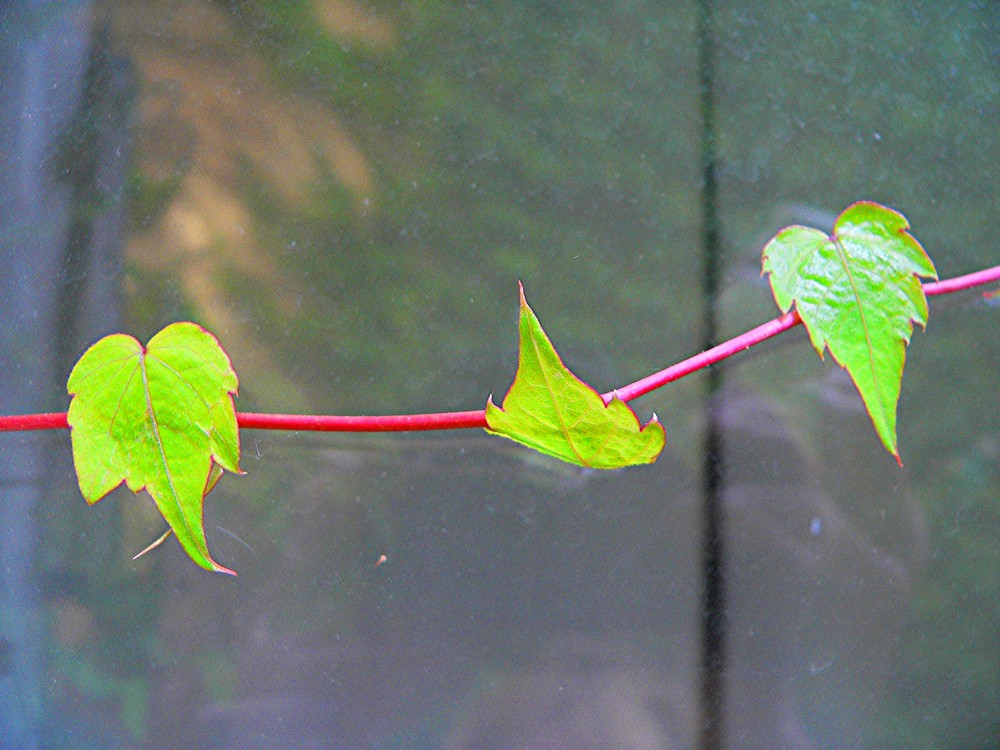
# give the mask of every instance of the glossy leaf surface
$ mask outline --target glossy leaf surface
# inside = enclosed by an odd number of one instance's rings
[[[122,334],[107,336],[88,349],[74,367],[67,386],[72,399],[68,413],[74,460],[81,492],[89,503],[95,503],[124,481],[134,493],[146,488],[191,559],[208,570],[233,573],[214,561],[209,554],[203,528],[203,500],[224,469],[239,473],[239,439],[233,398],[239,383],[226,354],[212,335],[194,323],[175,323],[158,332],[145,348],[135,338]]]
[[[608,469],[653,462],[665,446],[664,427],[654,418],[643,427],[629,407],[616,397],[606,405],[598,392],[578,378],[564,366],[520,289],[519,362],[515,379],[500,408],[490,398],[486,406],[487,431],[509,438],[541,452],[581,466]]]
[[[899,213],[873,202],[858,202],[847,208],[836,220],[832,236],[808,227],[794,226],[782,230],[764,247],[762,272],[770,274],[770,283],[778,307],[786,313],[794,304],[808,332],[812,344],[821,357],[828,349],[837,363],[847,369],[859,391],[884,447],[899,460],[896,432],[896,414],[905,354],[915,323],[926,326],[928,307],[919,277],[936,278],[935,267],[917,240],[910,234],[908,221]]]

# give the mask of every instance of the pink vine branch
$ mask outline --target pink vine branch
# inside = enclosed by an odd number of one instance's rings
[[[357,432],[392,432],[486,427],[485,410],[472,411],[403,415],[345,416],[299,415],[244,413],[237,413],[238,425],[242,428],[276,429],[314,431]]]
[[[664,385],[736,354],[801,323],[799,315],[794,309],[787,313],[723,343],[628,385],[601,395],[607,403],[616,394],[622,401],[629,401]]]
[[[240,428],[309,431],[354,432],[393,432],[486,427],[485,410],[405,415],[338,416],[237,413],[238,424]],[[794,310],[728,341],[649,376],[602,395],[607,402],[616,394],[622,401],[629,401],[698,370],[734,355],[801,323],[798,313]],[[1000,265],[973,273],[923,285],[924,292],[928,296],[957,292],[1000,280]],[[66,412],[39,414],[0,416],[0,431],[15,431],[68,428]]]
[[[34,430],[68,428],[67,415],[64,411],[60,413],[51,413],[20,415],[0,416],[0,431],[13,431]]]
[[[946,280],[924,284],[923,288],[925,295],[929,296],[957,292],[1000,280],[1000,265],[976,272]]]

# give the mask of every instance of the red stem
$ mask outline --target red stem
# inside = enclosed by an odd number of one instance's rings
[[[473,411],[403,415],[351,416],[290,415],[282,414],[237,413],[238,425],[242,428],[277,429],[288,430],[354,432],[389,432],[486,427],[485,410]]]
[[[930,296],[955,292],[992,282],[1000,280],[1000,266],[989,268],[962,276],[922,285],[925,295]]]
[[[485,410],[406,415],[362,416],[333,416],[237,413],[240,428],[312,431],[377,432],[432,430],[486,427]],[[729,357],[801,323],[798,312],[792,311],[708,350],[616,390],[602,395],[607,402],[616,394],[622,401],[629,401],[686,375]],[[1000,265],[977,272],[938,282],[923,284],[926,296],[956,292],[1000,280]],[[11,431],[68,428],[67,415],[63,413],[0,416],[0,431]]]
[[[698,370],[720,361],[793,327],[802,322],[797,311],[794,310],[712,348],[628,385],[601,395],[607,403],[615,395],[623,401],[629,401]]]
[[[0,431],[15,431],[49,429],[68,428],[67,413],[52,413],[21,415],[0,416]]]

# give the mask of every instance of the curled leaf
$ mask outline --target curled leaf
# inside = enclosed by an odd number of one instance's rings
[[[581,466],[608,469],[653,462],[665,446],[664,428],[655,417],[643,427],[634,412],[616,396],[607,405],[596,390],[579,379],[565,367],[525,299],[523,285],[520,290],[519,363],[515,379],[500,408],[489,398],[486,409],[487,431],[506,437],[541,452]]]

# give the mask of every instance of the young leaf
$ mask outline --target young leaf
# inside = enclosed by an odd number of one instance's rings
[[[73,368],[67,386],[72,399],[68,413],[74,460],[81,492],[92,505],[124,481],[134,493],[146,488],[191,559],[206,569],[233,574],[209,556],[203,526],[203,501],[224,469],[239,473],[239,438],[233,398],[239,382],[227,355],[212,335],[194,323],[175,323],[158,332],[145,348],[135,338],[120,333],[105,337],[89,348]]]
[[[827,348],[837,363],[847,369],[859,391],[884,447],[899,461],[896,432],[896,410],[905,356],[905,345],[909,343],[915,321],[925,327],[929,310],[919,277],[937,278],[933,263],[910,232],[907,220],[899,213],[873,202],[858,202],[847,208],[836,220],[832,236],[804,226],[787,227],[770,240],[763,251],[763,273],[769,273],[774,298],[783,313],[794,304],[820,357]]]
[[[580,380],[565,367],[526,301],[522,285],[520,289],[519,361],[516,377],[500,408],[489,398],[486,409],[487,431],[509,438],[541,452],[581,466],[608,469],[653,462],[665,446],[664,427],[654,418],[641,429],[637,417],[625,403],[616,397],[606,405],[598,392]]]

